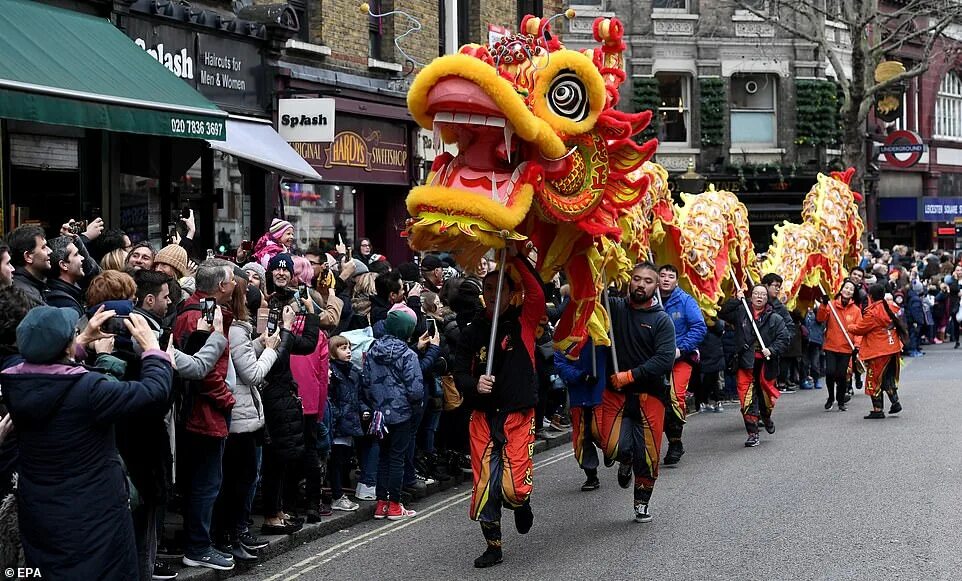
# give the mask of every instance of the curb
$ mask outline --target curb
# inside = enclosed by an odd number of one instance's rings
[[[277,556],[324,537],[369,520],[373,520],[375,503],[360,501],[361,507],[355,512],[334,512],[333,516],[323,518],[322,522],[315,524],[305,524],[301,530],[289,536],[257,535],[270,541],[269,546],[257,551],[259,560],[249,565],[237,563],[232,571],[219,571],[205,568],[181,566],[180,560],[163,560],[177,571],[179,580],[204,581],[220,580],[257,570],[257,566]],[[546,430],[544,435],[535,440],[533,453],[537,455],[551,449],[570,443],[571,434],[570,430],[562,432],[550,432]],[[426,498],[463,483],[467,478],[460,479],[456,477],[444,483],[439,482],[428,486],[425,493],[416,497],[416,501]],[[251,529],[256,535],[260,525],[256,525]]]

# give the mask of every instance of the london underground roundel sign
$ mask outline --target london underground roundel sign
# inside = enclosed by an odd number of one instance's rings
[[[889,134],[880,150],[889,164],[896,167],[903,168],[911,167],[919,162],[926,147],[917,133],[910,131],[898,130]]]

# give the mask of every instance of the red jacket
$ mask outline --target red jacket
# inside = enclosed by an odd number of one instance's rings
[[[903,345],[894,326],[893,322],[885,308],[885,304],[881,300],[870,303],[866,309],[860,322],[848,328],[850,334],[864,336],[860,349],[860,359],[867,360],[893,354],[897,354],[902,351]],[[890,309],[897,317],[898,307],[890,303]]]
[[[823,346],[823,350],[837,353],[851,353],[852,349],[846,339],[844,334],[835,317],[831,312],[831,305],[818,305],[816,312],[816,320],[821,323],[826,323],[826,327]],[[861,310],[854,300],[850,300],[847,306],[842,306],[841,300],[837,298],[831,301],[846,329],[859,323],[862,318]],[[859,345],[858,337],[849,335],[856,347]]]
[[[235,402],[233,395],[226,383],[229,361],[230,350],[228,345],[209,374],[201,381],[192,383],[194,397],[190,409],[190,416],[186,422],[186,428],[189,432],[212,437],[226,438],[228,434],[228,420]],[[188,337],[197,330],[197,321],[203,316],[199,309],[191,309],[182,311],[176,318],[172,334],[177,347],[181,348],[187,344]],[[208,294],[198,291],[188,298],[181,309],[198,304]],[[221,305],[225,328],[229,329],[232,319],[232,311]]]

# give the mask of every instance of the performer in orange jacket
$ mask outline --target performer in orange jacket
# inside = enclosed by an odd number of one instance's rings
[[[870,302],[860,322],[848,328],[850,333],[864,337],[860,350],[860,355],[866,367],[865,393],[872,398],[873,410],[865,419],[880,419],[884,417],[882,392],[888,394],[891,405],[889,413],[895,414],[903,410],[897,394],[900,366],[900,355],[907,332],[904,324],[895,313],[892,306],[884,299],[885,289],[884,285],[876,284],[869,288]]]
[[[853,298],[856,290],[855,284],[850,280],[845,280],[837,296],[829,306],[829,296],[823,296],[821,305],[816,310],[816,321],[826,324],[823,348],[825,355],[825,379],[828,397],[824,408],[829,411],[837,398],[839,411],[846,411],[846,405],[850,398],[846,390],[852,381],[853,349],[837,319],[831,312],[833,307],[843,325],[847,328],[857,324],[861,321],[861,309]]]

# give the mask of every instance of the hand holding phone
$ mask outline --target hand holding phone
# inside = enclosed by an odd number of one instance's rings
[[[210,297],[206,297],[202,299],[201,305],[203,316],[208,325],[213,325],[216,305],[215,299]]]
[[[427,331],[430,336],[436,336],[438,331],[436,322],[433,318],[429,317],[426,320]]]
[[[127,315],[115,315],[105,321],[101,326],[101,332],[113,335],[122,334],[130,334],[124,321],[130,317]]]
[[[277,332],[279,325],[281,315],[279,310],[275,308],[271,308],[269,311],[267,320],[266,331],[268,335],[273,335]]]

